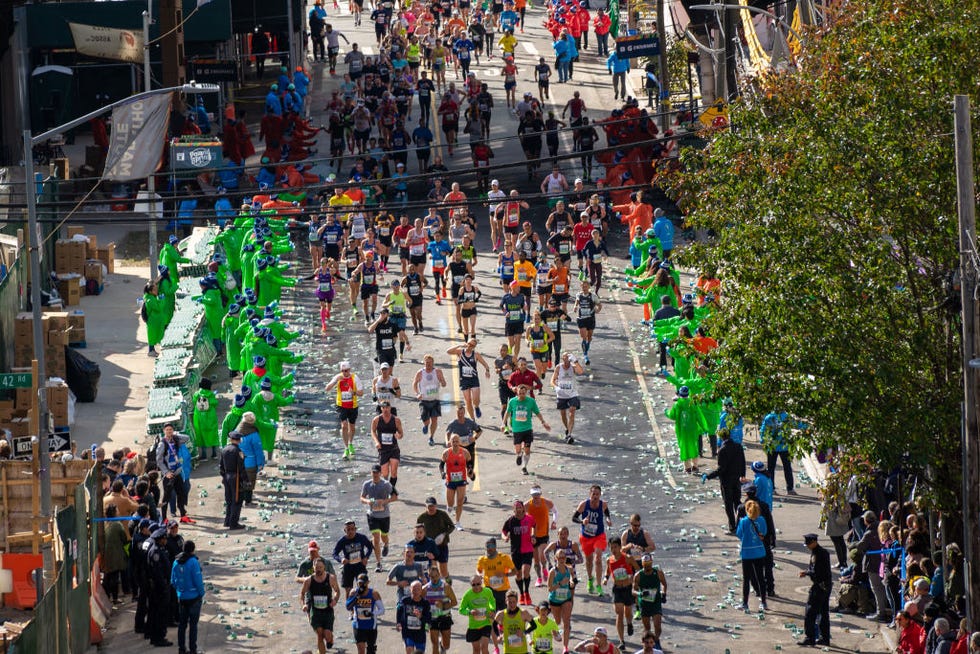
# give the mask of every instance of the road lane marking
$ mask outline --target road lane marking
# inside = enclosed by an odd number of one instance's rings
[[[629,326],[617,289],[613,293],[619,315],[630,350],[634,373],[649,420],[660,456],[664,460],[663,473],[671,488],[677,489],[677,484],[670,469],[663,431],[657,421],[651,398],[651,394],[646,382],[639,356],[631,335]]]

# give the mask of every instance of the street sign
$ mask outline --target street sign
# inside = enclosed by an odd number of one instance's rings
[[[58,432],[49,434],[49,438],[48,442],[49,446],[49,452],[60,452],[69,451],[71,448],[71,438],[69,432]]]
[[[23,373],[0,373],[0,390],[8,389],[29,388],[32,386],[32,375],[28,372]]]
[[[188,77],[198,82],[218,83],[223,82],[238,82],[238,63],[234,60],[196,59],[187,62],[188,68]]]
[[[20,437],[16,437],[11,440],[15,458],[27,457],[29,458],[32,454],[32,436],[24,436]]]
[[[655,34],[642,34],[632,36],[618,37],[616,40],[616,54],[621,59],[656,56],[660,54],[660,45],[658,36]]]

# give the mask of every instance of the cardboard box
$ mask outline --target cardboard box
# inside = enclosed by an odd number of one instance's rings
[[[56,241],[55,247],[55,270],[59,273],[63,274],[72,273],[80,275],[84,273],[84,265],[87,258],[87,252],[88,244],[82,241],[63,239]]]
[[[84,227],[79,225],[70,225],[66,227],[67,231],[67,239],[72,239],[75,235],[84,235]]]
[[[62,299],[65,306],[72,306],[80,304],[80,299],[82,294],[81,290],[81,286],[79,282],[80,278],[76,277],[57,281],[57,286],[58,292]]]
[[[104,282],[104,271],[105,269],[102,262],[97,259],[88,259],[84,269],[84,276],[86,280],[95,280],[99,286],[102,286]]]
[[[15,409],[29,409],[32,405],[32,388],[19,388],[15,390]]]
[[[86,250],[86,257],[90,259],[97,258],[97,235],[87,235],[88,240],[88,244]]]
[[[86,330],[83,328],[72,328],[69,332],[69,344],[79,344],[87,342],[86,334]]]
[[[17,315],[14,322],[14,346],[30,346],[33,342],[33,321],[32,314],[24,312]]]
[[[67,327],[73,330],[85,328],[85,314],[83,310],[72,310],[74,311],[68,312]]]
[[[70,330],[49,330],[46,334],[46,338],[45,345],[65,347],[69,344]]]
[[[14,351],[14,365],[17,367],[31,367],[34,356],[33,349],[30,345],[26,346],[15,346]]]
[[[97,248],[97,254],[96,258],[100,260],[105,266],[108,273],[114,273],[115,247],[115,243],[110,243],[105,246]]]
[[[14,418],[3,426],[10,430],[12,437],[20,437],[29,435],[30,426],[30,422],[28,418]]]
[[[47,330],[65,330],[69,328],[69,312],[59,311],[61,312],[51,312],[43,315],[42,319],[46,326]]]

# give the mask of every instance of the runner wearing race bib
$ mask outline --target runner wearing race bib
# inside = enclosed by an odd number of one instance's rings
[[[554,650],[553,647],[556,635],[561,635],[561,629],[556,622],[551,616],[551,608],[548,602],[541,602],[537,607],[537,616],[531,621],[531,643],[534,654],[552,654]],[[567,642],[565,648],[567,651]]]
[[[591,291],[589,281],[581,281],[581,291],[576,297],[574,306],[579,330],[584,361],[586,365],[590,365],[589,352],[594,331],[596,326],[595,315],[601,310],[602,305],[597,295]]]
[[[566,352],[562,356],[561,361],[555,368],[551,378],[551,384],[555,391],[557,405],[565,430],[565,441],[570,444],[574,442],[573,434],[576,411],[581,408],[576,376],[585,373],[581,365],[570,353]]]
[[[625,642],[624,631],[624,621],[626,628],[626,634],[632,636],[634,631],[633,624],[632,606],[634,602],[633,587],[633,576],[638,567],[634,559],[622,551],[621,542],[617,536],[609,540],[610,555],[607,562],[603,586],[612,578],[613,582],[612,592],[616,616],[616,626],[619,637],[621,643]]]
[[[602,555],[607,546],[605,527],[612,524],[607,504],[601,498],[602,490],[600,485],[592,485],[590,489],[589,498],[578,505],[572,521],[581,524],[581,531],[580,542],[585,561],[589,579],[588,590],[590,594],[595,593],[602,597],[603,592],[601,584],[596,583],[598,574],[601,569]],[[596,574],[594,579],[593,570]]]
[[[491,617],[496,610],[496,606],[493,594],[490,589],[483,586],[483,580],[481,576],[475,574],[471,579],[470,588],[464,593],[458,610],[461,615],[468,617],[468,626],[465,638],[467,643],[474,644],[481,651],[485,651],[490,639],[492,622]]]
[[[313,564],[312,575],[304,580],[300,595],[303,611],[308,613],[310,624],[316,634],[318,646],[322,646],[328,649],[333,646],[334,607],[336,602],[333,592],[333,585],[336,581],[326,569],[326,562],[321,558],[317,558]]]
[[[365,536],[357,532],[356,523],[352,520],[347,520],[344,526],[344,536],[337,541],[333,551],[333,558],[342,565],[341,576],[341,586],[349,593],[359,575],[367,573],[365,562],[369,559],[374,549],[372,542]]]
[[[633,576],[633,589],[638,601],[639,611],[645,632],[652,632],[659,644],[661,635],[662,611],[662,605],[666,599],[667,585],[664,573],[658,566],[653,565],[653,556],[649,552],[642,555],[641,569]]]
[[[444,470],[445,479],[447,507],[455,507],[455,524],[457,530],[462,530],[461,519],[465,496],[467,481],[467,468],[471,457],[469,451],[461,447],[459,435],[453,433],[450,437],[449,447],[442,453],[440,468]]]
[[[422,433],[429,436],[429,446],[435,445],[433,436],[437,427],[438,419],[441,415],[441,408],[440,389],[446,387],[446,380],[441,370],[434,367],[434,358],[430,355],[424,355],[424,367],[417,372],[413,381],[413,388],[420,405],[420,418],[423,424]]]
[[[343,360],[340,365],[341,372],[330,381],[325,388],[327,393],[336,388],[336,405],[341,425],[341,432],[344,445],[344,458],[348,459],[354,456],[354,446],[353,442],[355,425],[358,414],[358,398],[363,395],[363,388],[357,376],[352,374],[350,363]]]
[[[429,582],[424,585],[423,589],[426,598],[430,604],[430,611],[432,619],[429,635],[433,646],[433,651],[448,650],[451,636],[451,629],[453,622],[450,610],[457,605],[457,598],[452,586],[443,581],[438,564],[432,564],[428,570]]]
[[[509,400],[505,414],[505,423],[509,419],[512,434],[517,466],[522,466],[522,474],[529,475],[527,467],[529,463],[531,452],[531,444],[533,440],[532,417],[537,416],[546,431],[550,431],[550,427],[541,414],[534,398],[528,395],[528,385],[520,384],[516,390],[516,396]]]
[[[360,498],[361,503],[366,505],[368,528],[372,535],[374,553],[377,561],[376,572],[382,572],[382,559],[388,552],[391,513],[388,505],[398,497],[392,481],[397,482],[397,477],[390,481],[382,477],[382,465],[373,464],[370,478],[363,483]],[[372,421],[372,437],[383,442],[386,436],[395,443],[398,418],[388,415],[389,424],[384,422],[385,416],[383,412]],[[386,434],[385,430],[392,430]]]
[[[528,645],[525,633],[527,624],[533,620],[533,616],[518,605],[518,592],[511,590],[506,593],[505,600],[505,608],[496,614],[494,620],[499,627],[503,644],[503,654],[528,654]]]

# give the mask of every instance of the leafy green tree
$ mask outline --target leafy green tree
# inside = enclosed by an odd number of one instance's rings
[[[792,446],[799,452],[839,446],[856,457],[893,467],[906,451],[921,483],[940,507],[956,507],[960,474],[960,405],[962,394],[958,306],[951,306],[950,279],[959,262],[951,97],[966,92],[977,107],[980,65],[974,27],[980,23],[980,0],[921,2],[906,0],[870,0],[844,4],[824,27],[809,31],[797,70],[756,80],[731,108],[732,129],[716,133],[705,150],[682,152],[683,169],[667,179],[689,225],[711,235],[686,251],[681,262],[718,271],[724,287],[722,307],[709,324],[721,344],[718,360],[719,390],[733,394],[744,415],[759,417],[774,409],[786,410],[811,427],[794,435]]]

